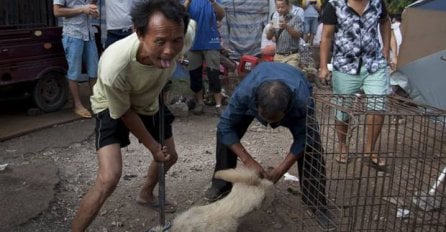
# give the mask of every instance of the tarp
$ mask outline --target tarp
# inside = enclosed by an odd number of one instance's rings
[[[418,102],[446,110],[446,23],[446,0],[427,0],[423,1],[419,1],[409,6],[403,11],[401,27],[403,38],[398,57],[398,75],[407,77],[407,86],[402,86],[409,94],[411,98]]]

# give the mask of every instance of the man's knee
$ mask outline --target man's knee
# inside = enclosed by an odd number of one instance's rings
[[[96,182],[96,184],[100,191],[107,195],[109,195],[114,191],[116,187],[119,182],[121,176],[121,172],[115,172],[109,171],[111,172],[100,172],[98,175]]]

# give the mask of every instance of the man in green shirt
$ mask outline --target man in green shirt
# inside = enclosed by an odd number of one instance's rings
[[[175,117],[165,108],[164,123],[165,147],[158,143],[158,109],[163,106],[158,106],[158,96],[176,68],[176,61],[190,46],[193,40],[195,23],[189,23],[189,18],[183,6],[175,0],[146,0],[135,5],[131,12],[135,33],[114,43],[105,50],[99,62],[98,80],[94,88],[94,93],[91,99],[92,109],[96,117],[96,145],[99,167],[96,181],[83,198],[72,225],[72,231],[84,231],[94,219],[106,199],[111,195],[118,183],[122,172],[122,159],[121,148],[130,144],[129,136],[130,132],[153,154],[153,161],[149,166],[147,178],[137,198],[136,202],[157,207],[158,203],[153,191],[158,181],[157,175],[158,171],[156,162],[165,162],[166,172],[176,162],[177,158],[171,124]],[[175,210],[166,203],[166,212]]]

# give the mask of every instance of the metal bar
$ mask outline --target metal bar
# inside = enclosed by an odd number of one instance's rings
[[[163,228],[165,225],[165,177],[164,162],[159,162],[157,163],[158,167],[158,178],[159,184],[158,182],[159,192],[159,203],[160,207],[159,208],[160,224]],[[162,90],[159,96],[159,122],[158,120],[159,126],[159,142],[163,147],[164,145],[164,90]]]

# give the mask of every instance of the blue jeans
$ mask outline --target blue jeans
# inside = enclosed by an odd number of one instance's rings
[[[128,36],[133,33],[131,29],[121,30],[123,29],[118,29],[116,30],[107,30],[107,36],[105,44],[105,48],[106,48],[115,42]]]
[[[85,41],[81,39],[74,38],[66,36],[63,36],[62,41],[68,66],[67,79],[74,81],[81,81],[82,67],[83,62],[86,65],[88,77],[91,79],[95,79],[97,77],[98,63],[98,53],[95,41],[93,40]]]

